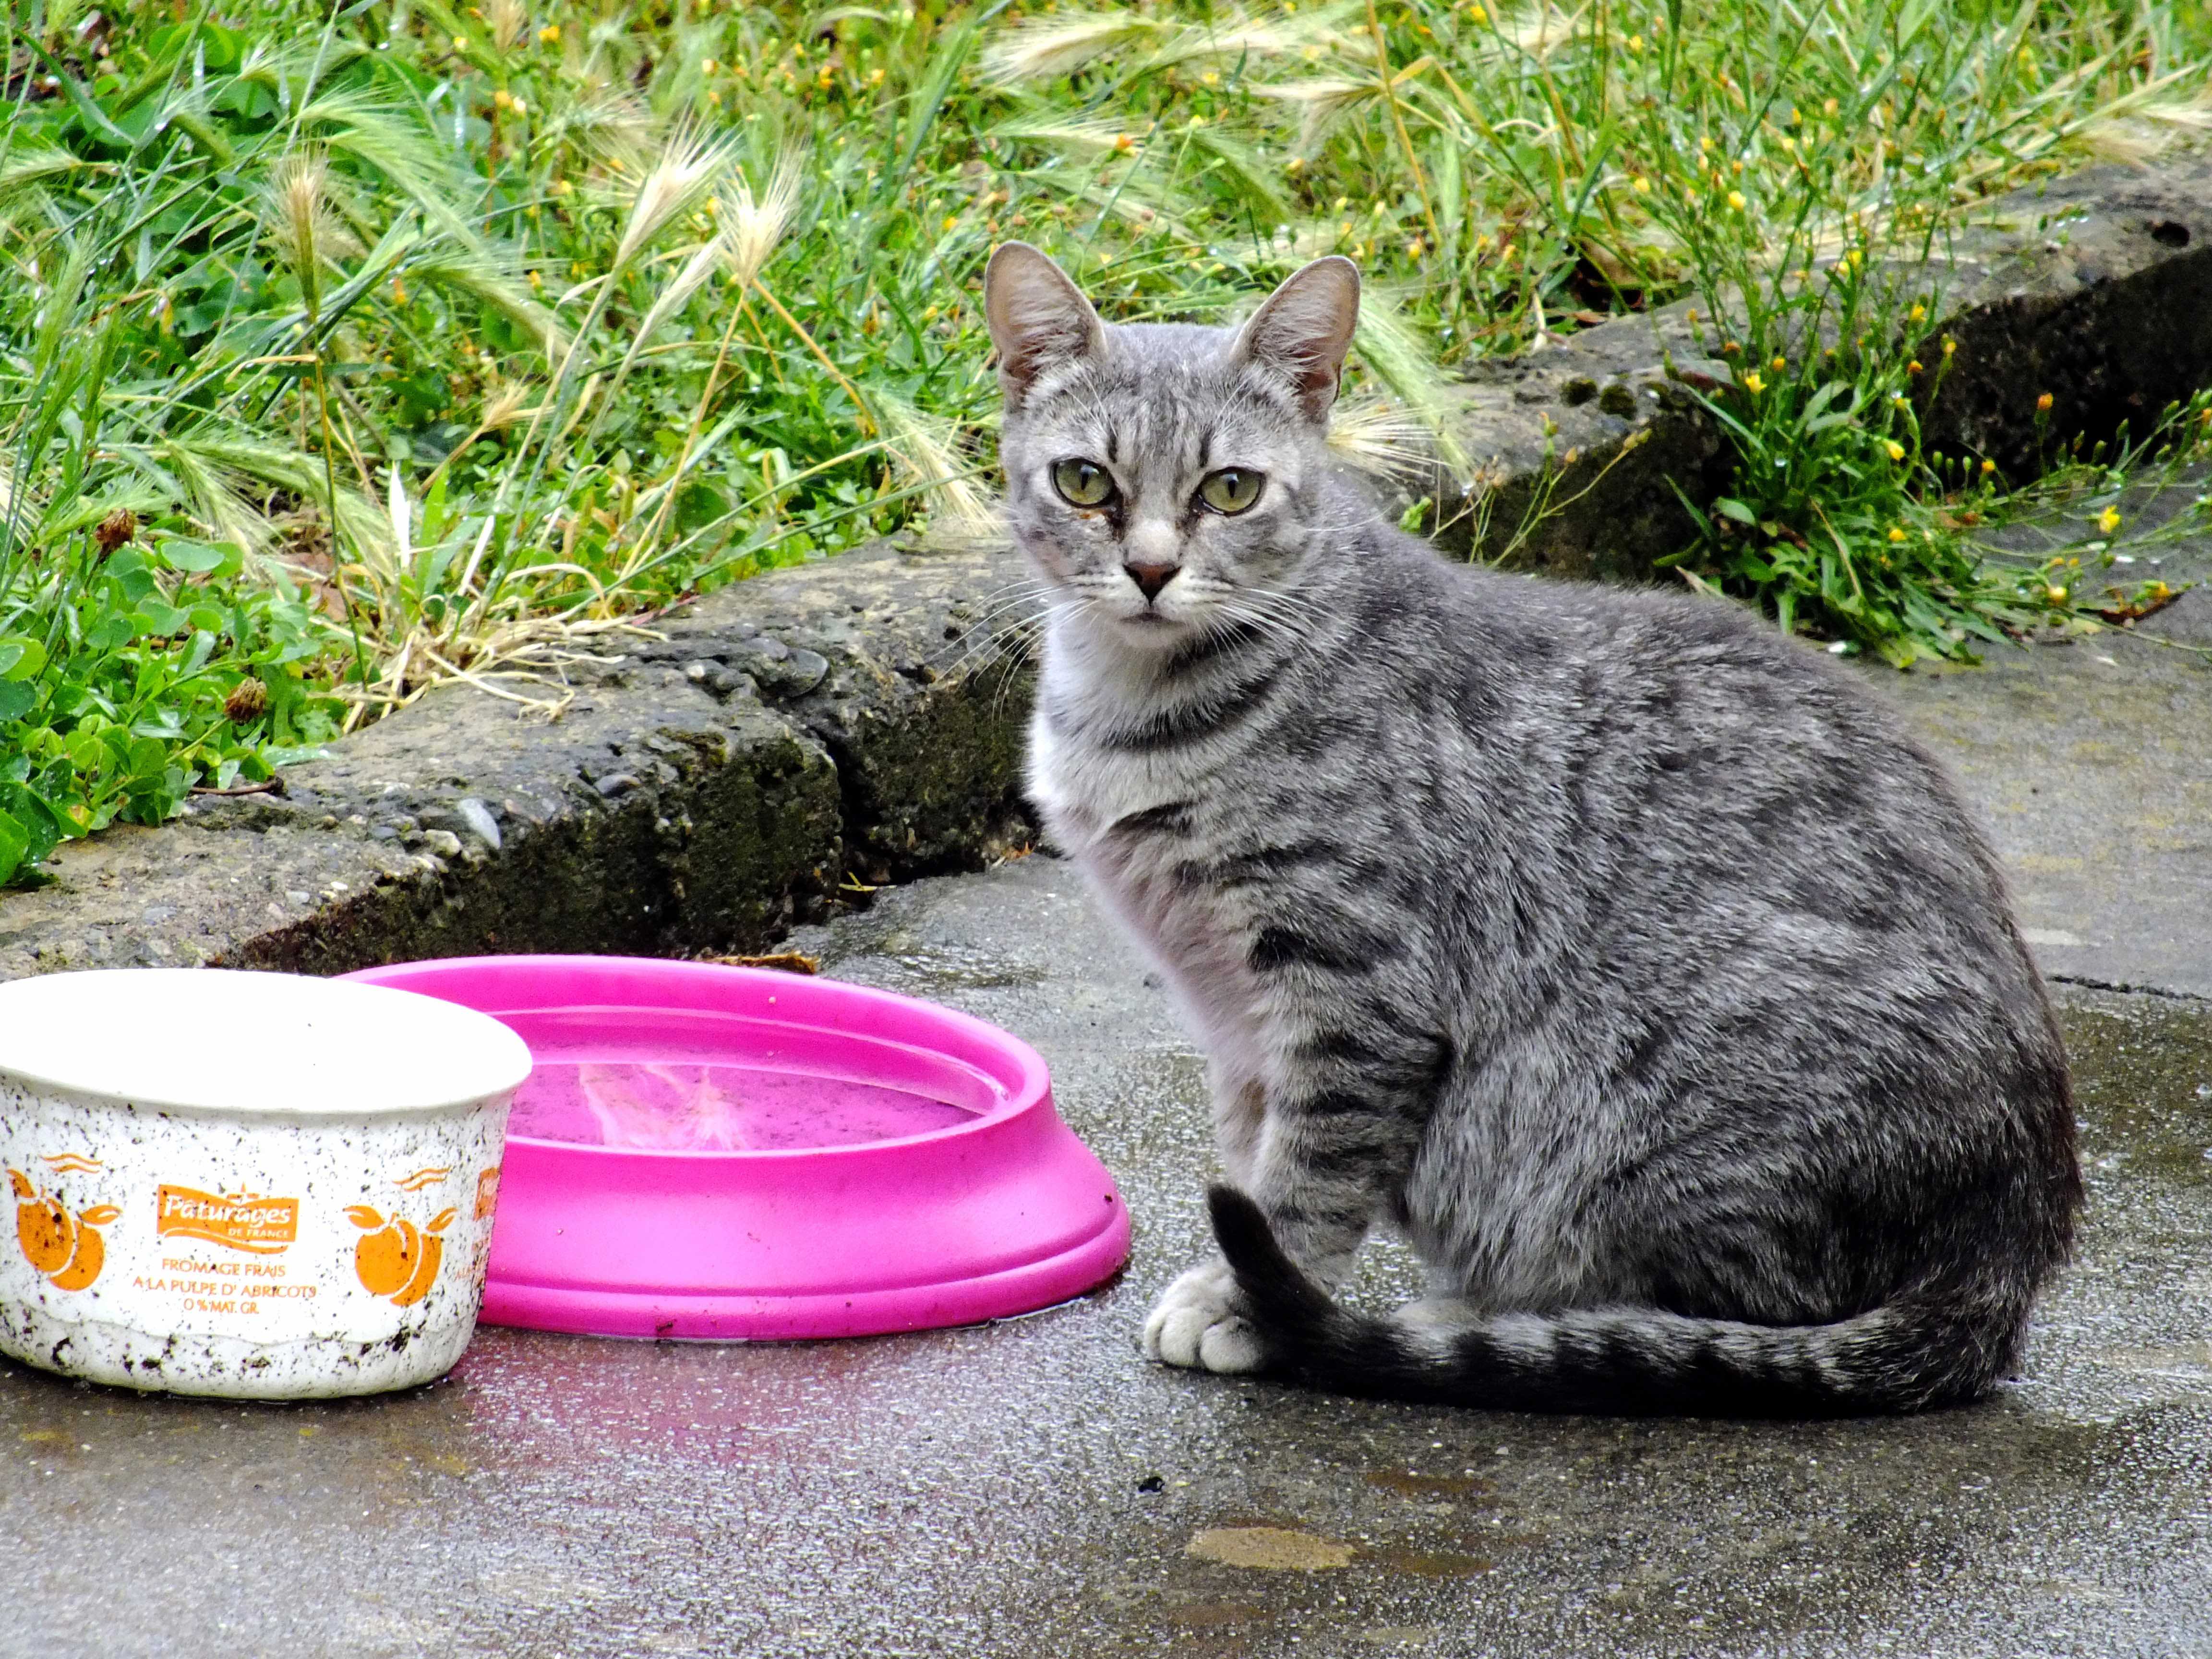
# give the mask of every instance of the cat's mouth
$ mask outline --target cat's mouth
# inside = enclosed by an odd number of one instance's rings
[[[1124,613],[1115,619],[1129,637],[1162,643],[1188,630],[1191,624],[1187,619],[1170,615],[1154,606],[1148,605],[1142,609]]]

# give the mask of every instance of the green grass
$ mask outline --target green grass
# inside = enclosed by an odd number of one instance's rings
[[[1994,193],[2089,158],[2148,155],[2205,127],[2208,25],[2195,9],[2130,3],[1996,7],[1973,0],[1766,0],[1494,13],[1475,4],[1166,5],[1092,13],[1022,7],[618,8],[378,0],[325,11],[283,0],[168,0],[106,12],[67,0],[10,13],[0,188],[0,880],[117,817],[159,822],[194,787],[250,787],[276,764],[457,674],[526,700],[548,697],[546,674],[686,595],[922,522],[957,534],[986,515],[995,403],[976,297],[983,257],[1009,235],[1045,246],[1117,317],[1221,317],[1317,252],[1350,252],[1371,278],[1346,441],[1380,451],[1437,417],[1452,368],[1681,295],[1702,295],[1735,380],[1706,393],[1735,441],[1742,476],[1679,566],[1811,635],[1906,663],[2084,618],[2078,582],[1987,556],[1975,532],[2003,514],[1972,459],[1923,456],[1917,441],[1916,289],[1869,276],[1925,260]]]

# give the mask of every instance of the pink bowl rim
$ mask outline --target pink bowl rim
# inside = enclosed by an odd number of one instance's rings
[[[733,975],[755,986],[798,987],[801,997],[874,1006],[955,1032],[1012,1065],[1014,1079],[945,1049],[809,1020],[740,1015],[752,1024],[829,1031],[869,1045],[930,1054],[983,1074],[1005,1091],[1001,1101],[962,1122],[903,1136],[823,1146],[772,1149],[705,1149],[619,1147],[508,1133],[507,1142],[559,1158],[757,1163],[836,1157],[852,1158],[985,1133],[1051,1101],[1048,1070],[1041,1055],[1027,1042],[990,1023],[941,1005],[835,977],[695,960],[586,953],[524,953],[428,958],[377,965],[338,976],[345,980],[440,994],[413,983],[414,977],[475,970],[601,969],[656,981],[693,983]],[[465,1003],[489,1016],[650,1006],[657,1012],[728,1012],[725,1010],[571,1000],[496,1009]]]

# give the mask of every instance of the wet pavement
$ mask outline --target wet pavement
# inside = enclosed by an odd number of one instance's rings
[[[1902,675],[1875,669],[1869,680],[1900,707],[1959,778],[2008,866],[2020,916],[2045,973],[2063,981],[2212,995],[2212,535],[2120,542],[2115,547],[2130,563],[2069,578],[2086,595],[2111,584],[2161,580],[2183,592],[2173,603],[2132,627],[2026,650],[1996,649],[1979,669]],[[2142,490],[2124,501],[2132,536],[2174,519],[2212,480],[2212,472],[2191,475],[2154,497]],[[2020,529],[2002,538],[2021,551],[2039,555],[2053,538]]]
[[[833,971],[959,1005],[1029,1036],[1053,1062],[1061,1110],[1120,1176],[1138,1231],[1127,1276],[1091,1299],[993,1328],[813,1346],[634,1345],[486,1329],[447,1382],[379,1401],[263,1408],[130,1395],[0,1368],[0,1534],[15,1545],[0,1653],[31,1655],[2089,1655],[2203,1653],[2212,1635],[2212,1021],[2180,1000],[2069,992],[2093,1198],[2081,1259],[2044,1308],[2027,1378],[1987,1407],[1916,1419],[1799,1426],[1543,1419],[1350,1402],[1146,1366],[1133,1343],[1148,1299],[1202,1246],[1197,1191],[1207,1162],[1200,1065],[1134,958],[1097,923],[1065,865],[1043,857],[890,893],[826,941]],[[1405,1261],[1380,1250],[1361,1293],[1387,1297]]]
[[[1906,1420],[1795,1425],[1561,1420],[1351,1402],[1146,1366],[1134,1343],[1149,1299],[1203,1247],[1198,1195],[1208,1161],[1200,1065],[1139,965],[1048,857],[882,894],[873,909],[802,939],[836,973],[953,1003],[1023,1034],[1052,1064],[1061,1111],[1120,1177],[1137,1230],[1127,1275],[1090,1299],[992,1328],[812,1346],[647,1346],[485,1329],[447,1382],[386,1400],[275,1408],[147,1397],[73,1385],[0,1363],[0,1539],[12,1546],[0,1655],[708,1656],[2188,1656],[2212,1651],[2212,669],[2181,652],[2120,640],[2039,650],[1978,676],[1910,678],[1890,687],[1994,823],[2046,968],[2059,975],[2081,1092],[2091,1203],[2080,1258],[2042,1308],[2025,1378],[1985,1407]],[[1380,1300],[1409,1284],[1402,1254],[1376,1249],[1357,1293]]]

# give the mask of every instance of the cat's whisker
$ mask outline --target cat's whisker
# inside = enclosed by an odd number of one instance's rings
[[[939,670],[955,682],[977,675],[1005,659],[1025,634],[1030,639],[1018,648],[1028,649],[1033,645],[1041,611],[1054,586],[1046,577],[1030,576],[1004,584],[988,595],[979,613],[969,619],[952,662]],[[940,666],[943,654],[931,665]]]

